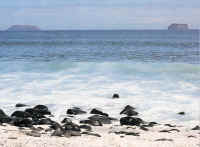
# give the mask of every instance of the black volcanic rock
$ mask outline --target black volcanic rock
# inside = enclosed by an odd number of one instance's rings
[[[74,108],[68,109],[66,113],[72,115],[74,115],[85,114],[86,112],[77,107],[72,107]]]
[[[93,114],[103,115],[108,117],[109,115],[108,114],[96,109],[92,109],[90,113]]]
[[[180,112],[177,114],[181,115],[185,115],[185,112]]]
[[[9,31],[40,31],[40,28],[36,26],[32,25],[14,25],[10,27],[6,30]]]
[[[12,120],[11,119],[8,115],[6,115],[4,111],[0,109],[0,123],[8,123]]]
[[[22,118],[28,118],[32,116],[28,113],[23,111],[16,111],[12,113],[11,116],[11,117]]]
[[[120,124],[123,125],[139,126],[141,126],[139,125],[145,122],[141,119],[136,117],[122,117],[120,120]]]
[[[200,126],[196,125],[198,126],[196,126],[190,130],[200,130]]]
[[[33,108],[34,110],[39,111],[37,112],[43,115],[51,115],[51,112],[49,111],[47,106],[43,105],[38,105]]]
[[[25,118],[14,118],[12,119],[12,123],[14,126],[23,127],[32,127],[33,125],[33,121],[31,119]]]
[[[128,116],[131,116],[138,115],[138,112],[134,111],[135,109],[135,108],[129,105],[127,105],[120,113],[120,114],[124,114]]]
[[[99,121],[103,124],[111,124],[111,121],[109,117],[102,115],[95,115],[91,116],[87,119],[94,121]]]
[[[94,126],[103,126],[103,124],[98,120],[93,120],[88,119],[84,120],[81,120],[80,123],[83,124],[88,124]]]
[[[25,104],[19,103],[14,106],[16,107],[24,107],[28,105]]]
[[[120,98],[119,94],[115,93],[114,93],[112,97],[114,99]]]

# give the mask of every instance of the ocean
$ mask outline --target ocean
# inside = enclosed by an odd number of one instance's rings
[[[128,104],[136,107],[140,117],[148,121],[157,121],[163,123],[177,123],[191,125],[199,123],[200,115],[200,64],[199,31],[194,30],[178,32],[163,30],[81,30],[73,30],[69,31],[50,31],[28,32],[14,32],[0,31],[0,107],[9,114],[18,109],[24,108],[15,108],[15,103],[24,103],[32,106],[38,104],[46,104],[59,121],[66,113],[67,108],[74,106],[80,107],[85,110],[89,110],[95,107],[100,109],[108,113],[112,116],[119,118],[119,112]],[[120,99],[112,99],[113,93],[119,93]],[[182,111],[186,112],[186,116],[181,116],[176,113]]]

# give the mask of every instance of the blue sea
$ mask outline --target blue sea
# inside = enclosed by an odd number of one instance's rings
[[[119,113],[125,105],[129,104],[137,108],[141,118],[148,121],[155,121],[168,123],[195,124],[199,122],[200,116],[200,64],[199,31],[179,31],[179,32],[163,30],[87,30],[73,30],[69,31],[50,31],[28,32],[14,32],[0,31],[0,108],[4,109],[7,113],[12,113],[15,109],[15,103],[24,103],[32,106],[38,104],[44,104],[48,106],[58,120],[66,114],[67,108],[74,106],[80,107],[85,110],[89,110],[96,107],[110,114],[115,117],[120,117]],[[121,99],[112,99],[112,93],[119,93]],[[187,112],[185,116],[179,116],[177,113],[181,111]]]

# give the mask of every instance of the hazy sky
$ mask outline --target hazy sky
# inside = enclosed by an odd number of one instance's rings
[[[0,19],[1,17],[0,29],[5,29],[14,24],[30,24],[37,25],[43,29],[164,29],[171,23],[188,23],[193,28],[200,28],[200,0],[1,0],[0,5]]]

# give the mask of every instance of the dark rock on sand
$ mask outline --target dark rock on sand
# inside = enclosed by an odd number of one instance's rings
[[[91,131],[92,129],[92,127],[88,125],[80,125],[80,129],[84,129],[88,131]]]
[[[112,97],[114,99],[120,98],[119,94],[115,93],[114,93]]]
[[[172,127],[176,127],[176,125],[166,124],[165,125],[165,126]]]
[[[94,108],[94,109],[91,110],[90,114],[96,114],[103,115],[108,117],[109,115],[108,114]]]
[[[122,125],[126,125],[137,126],[141,126],[139,125],[145,122],[142,120],[142,119],[134,117],[122,117],[120,120],[120,124]]]
[[[37,112],[43,115],[51,115],[51,112],[49,111],[47,106],[43,105],[36,105],[33,109],[37,111],[39,111]]]
[[[58,128],[50,135],[53,136],[59,136],[60,137],[64,135],[64,130],[62,128]]]
[[[101,137],[101,135],[96,133],[86,132],[82,132],[81,134],[89,135],[99,137]]]
[[[12,119],[7,115],[6,115],[4,111],[0,109],[0,123],[9,123]]]
[[[149,129],[143,126],[140,126],[140,129],[144,131],[148,131]]]
[[[18,118],[28,118],[32,116],[28,113],[23,111],[16,111],[12,113],[11,116],[11,117],[15,118],[13,117]]]
[[[37,119],[44,118],[46,117],[37,110],[30,108],[29,108],[24,111],[28,113],[29,113],[33,119]]]
[[[85,120],[81,120],[80,123],[83,124],[88,124],[94,126],[103,126],[103,124],[98,120],[92,120],[89,119]]]
[[[185,115],[185,112],[180,112],[177,114],[181,115]]]
[[[33,125],[33,121],[31,119],[25,118],[13,118],[11,124],[15,125],[13,126],[24,127],[32,127]]]
[[[162,139],[157,139],[154,141],[168,141],[172,142],[174,140],[172,139],[160,138]]]
[[[113,132],[116,134],[121,134],[119,135],[123,134],[126,135],[139,136],[139,133],[133,132],[119,131]]]
[[[39,119],[36,124],[39,125],[50,125],[54,122],[49,118],[41,118],[43,119]]]
[[[180,130],[176,129],[171,129],[167,130],[162,130],[158,132],[164,132],[171,133],[173,131],[180,132]]]
[[[158,123],[154,122],[150,122],[147,124],[141,125],[144,127],[152,127],[156,125],[158,125]]]
[[[190,130],[200,130],[200,126],[196,125],[198,126],[196,126]]]
[[[59,123],[55,122],[51,122],[53,123],[50,125],[50,129],[57,130],[58,128],[62,128],[62,127]]]
[[[74,115],[85,114],[87,113],[79,108],[75,107],[67,110],[67,114]]]
[[[16,107],[26,107],[28,105],[25,104],[19,103],[14,106]]]
[[[64,124],[63,127],[65,131],[69,130],[74,131],[79,131],[80,133],[81,130],[79,126],[80,125],[78,125],[74,123],[66,123],[68,124]]]
[[[111,122],[110,118],[104,115],[95,115],[91,116],[87,119],[94,121],[99,121],[103,124],[111,124]]]
[[[67,118],[65,118],[60,122],[63,123],[72,123],[71,119]]]
[[[127,105],[120,113],[120,114],[124,114],[128,116],[133,116],[138,115],[138,112],[134,111],[135,109],[135,108],[129,105]]]
[[[41,134],[39,132],[35,131],[30,131],[32,132],[26,132],[25,134],[29,136],[36,137],[41,137]]]

